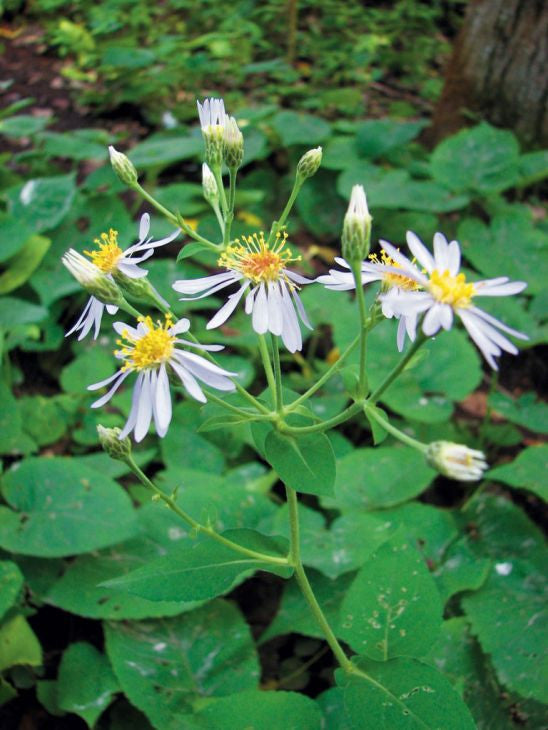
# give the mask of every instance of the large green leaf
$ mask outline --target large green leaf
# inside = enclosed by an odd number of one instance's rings
[[[73,202],[76,190],[75,178],[74,174],[40,178],[28,180],[24,185],[13,190],[9,194],[11,215],[22,220],[36,232],[40,232],[50,230],[56,227],[68,213]]]
[[[122,541],[134,535],[136,530],[134,511],[128,497],[114,481],[78,463],[77,459],[57,458],[45,459],[29,458],[7,472],[2,479],[2,491],[9,507],[0,507],[0,546],[13,552],[44,557],[60,557],[86,552]]]
[[[367,676],[344,675],[341,669],[337,671],[337,682],[344,690],[344,707],[352,728],[363,730],[475,730],[475,725],[467,707],[445,677],[434,668],[413,659],[401,658],[380,664],[360,659],[357,664]]]
[[[320,143],[326,139],[330,134],[331,130],[329,124],[321,118],[306,114],[285,110],[277,113],[272,120],[272,125],[278,133],[284,146],[290,146],[296,144],[306,145],[311,147]]]
[[[78,161],[86,159],[104,161],[108,156],[108,145],[109,135],[101,130],[93,129],[78,129],[67,133],[47,132],[40,135],[40,140],[43,146],[42,151],[46,156],[67,158]]]
[[[27,453],[35,448],[34,442],[25,435],[22,430],[22,420],[21,413],[16,400],[13,396],[9,387],[0,378],[0,401],[2,405],[0,409],[0,454],[16,454]]]
[[[336,463],[331,443],[324,433],[316,433],[297,437],[280,433],[273,430],[266,436],[265,447],[266,458],[286,485],[297,491],[310,494],[332,496],[336,472]]]
[[[38,639],[24,616],[16,613],[0,625],[0,672],[7,668],[18,665],[39,666],[42,662],[42,650]]]
[[[4,296],[0,298],[0,327],[10,330],[9,329],[15,326],[41,322],[48,316],[48,309],[19,298]]]
[[[342,228],[342,224],[346,206],[336,192],[332,176],[320,170],[315,176],[304,185],[297,198],[296,207],[300,217],[306,228],[321,240],[330,237],[338,237]]]
[[[360,124],[356,131],[356,146],[361,156],[372,159],[382,156],[388,151],[406,144],[415,138],[426,124],[426,121],[399,121],[388,119],[382,119],[368,120]]]
[[[336,503],[342,510],[369,510],[381,507],[389,507],[408,500],[425,490],[435,476],[435,472],[427,466],[422,455],[411,447],[387,446],[358,449],[339,460],[337,464],[337,476],[335,486]]]
[[[252,690],[222,698],[208,704],[204,710],[198,713],[196,720],[203,724],[204,730],[241,730],[245,726],[246,730],[307,730],[319,730],[323,727],[321,711],[314,701],[300,693],[279,691],[275,692]]]
[[[51,244],[51,239],[38,235],[31,235],[26,241],[23,246],[14,257],[5,262],[6,269],[0,275],[0,295],[8,293],[16,289],[27,281],[40,264]]]
[[[6,612],[16,601],[23,585],[23,576],[18,566],[14,563],[10,561],[0,561],[0,584],[2,587],[0,594],[0,620]]]
[[[161,442],[160,446],[165,466],[205,472],[212,474],[220,474],[224,470],[225,459],[221,450],[207,439],[197,433],[193,425],[175,421],[170,426],[168,432]]]
[[[515,399],[504,393],[497,391],[489,396],[489,406],[500,415],[504,416],[507,420],[530,430],[542,433],[548,433],[548,405],[538,400],[536,394],[533,392],[524,393]]]
[[[60,708],[78,715],[85,721],[89,728],[93,728],[98,718],[112,701],[114,695],[120,688],[107,658],[93,646],[85,642],[78,642],[70,645],[63,654],[59,670],[57,686],[57,701]]]
[[[193,716],[205,698],[224,696],[258,687],[259,666],[249,629],[235,606],[218,599],[197,610],[179,617],[145,622],[120,622],[106,626],[106,650],[116,675],[128,699],[145,714],[158,730],[180,730],[185,726],[185,716]],[[192,729],[192,717],[188,726]]]
[[[435,580],[444,604],[454,595],[461,592],[478,590],[484,584],[491,570],[492,562],[489,558],[479,558],[471,549],[466,539],[461,539],[451,545],[445,554],[443,563],[439,566],[434,574]]]
[[[203,140],[199,137],[180,137],[153,135],[131,149],[128,154],[129,157],[138,170],[153,167],[165,167],[173,163],[198,156],[203,151]]]
[[[516,184],[519,177],[519,147],[515,136],[509,131],[496,129],[485,122],[472,129],[465,129],[443,141],[432,154],[431,167],[434,178],[454,191],[472,190],[482,193],[493,193],[500,192]]]
[[[340,635],[357,651],[373,659],[384,660],[399,656],[421,656],[427,652],[441,625],[442,607],[437,588],[421,556],[412,546],[408,540],[403,541],[400,535],[383,544],[362,569],[358,573],[342,603],[340,617]]]
[[[292,573],[291,567],[273,564],[251,556],[247,556],[213,540],[209,540],[193,545],[181,545],[165,556],[152,560],[142,567],[124,576],[106,581],[105,586],[124,590],[153,601],[189,601],[209,599],[228,592],[234,585],[257,570],[263,570],[287,577]],[[287,553],[287,541],[282,538],[266,537],[255,531],[241,529],[226,531],[223,536],[249,549],[262,552],[277,557],[284,557]]]
[[[162,508],[158,503],[143,506],[137,513],[141,535],[113,547],[78,557],[69,564],[64,574],[55,581],[44,597],[45,602],[69,612],[90,618],[111,619],[138,619],[177,615],[197,607],[197,602],[149,600],[112,587],[106,588],[102,586],[104,582],[125,575],[158,557],[169,554],[174,547],[186,543],[195,544],[195,539],[189,535],[189,528],[172,512]]]
[[[462,603],[467,616],[471,623],[472,631],[477,637],[484,651],[489,655],[498,678],[503,685],[527,698],[533,698],[544,703],[548,702],[548,689],[546,683],[546,673],[548,669],[548,653],[546,649],[545,639],[548,628],[548,612],[546,608],[546,571],[539,571],[528,560],[512,559],[495,563],[487,582],[480,590],[463,598]]]
[[[0,262],[6,261],[19,252],[33,232],[32,228],[27,225],[24,220],[20,220],[12,215],[7,215],[2,213],[0,216],[0,236],[2,241],[2,245],[0,249]]]
[[[521,452],[515,460],[509,464],[504,464],[488,471],[487,477],[520,489],[525,489],[531,491],[542,499],[548,502],[548,483],[546,477],[548,470],[548,445],[539,445],[530,447]]]

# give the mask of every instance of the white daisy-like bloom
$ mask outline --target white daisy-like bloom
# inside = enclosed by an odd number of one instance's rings
[[[244,236],[234,242],[220,257],[218,263],[228,271],[194,280],[179,280],[172,285],[175,290],[186,295],[193,295],[203,292],[197,296],[181,298],[186,301],[204,298],[236,283],[240,285],[238,291],[229,295],[228,300],[207,324],[207,330],[219,327],[229,318],[245,293],[245,312],[252,317],[252,328],[259,334],[271,333],[281,337],[286,348],[292,353],[302,349],[302,337],[298,319],[308,328],[312,329],[298,293],[299,286],[313,282],[285,267],[288,263],[299,260],[286,246],[287,234],[277,235],[274,243],[269,246],[262,233],[251,236]]]
[[[200,125],[203,132],[213,132],[222,135],[224,128],[228,121],[228,116],[225,111],[224,100],[216,98],[205,99],[202,105],[198,100],[197,105]]]
[[[450,330],[455,314],[460,318],[470,336],[493,369],[498,369],[494,358],[501,355],[502,351],[517,355],[518,348],[500,333],[506,333],[523,340],[529,339],[526,335],[509,327],[473,304],[473,298],[480,296],[507,296],[519,293],[528,285],[524,282],[511,282],[508,276],[468,283],[463,273],[459,273],[461,258],[460,246],[456,240],[448,243],[444,235],[437,232],[434,237],[434,256],[429,252],[417,236],[409,231],[407,235],[407,243],[413,255],[424,270],[425,274],[388,242],[381,242],[386,252],[401,269],[403,274],[419,284],[421,291],[401,291],[396,295],[391,291],[381,297],[383,304],[388,306],[396,316],[417,317],[424,315],[421,328],[426,336],[433,336],[441,329]]]
[[[437,441],[429,444],[426,451],[426,458],[430,465],[444,475],[459,481],[476,481],[481,479],[484,472],[488,467],[484,453],[478,450],[471,449],[464,445],[445,441]]]
[[[224,349],[222,345],[200,345],[177,336],[189,331],[190,323],[185,317],[174,324],[170,316],[166,314],[164,322],[154,322],[150,317],[142,318],[135,328],[121,322],[115,322],[113,326],[121,338],[117,342],[121,348],[114,353],[124,364],[113,376],[87,387],[92,391],[111,385],[108,392],[92,404],[91,408],[98,408],[106,404],[131,373],[138,373],[134,387],[130,413],[127,421],[118,438],[123,439],[133,431],[135,441],[140,442],[147,433],[153,419],[157,434],[161,437],[166,435],[172,416],[172,408],[168,374],[169,369],[179,378],[184,388],[191,397],[204,404],[207,400],[198,380],[208,386],[223,391],[233,391],[235,387],[230,378],[237,374],[223,369],[200,356],[176,345],[204,350],[217,351]]]
[[[108,283],[115,287],[114,278],[118,272],[132,279],[145,277],[148,272],[137,265],[152,256],[155,248],[169,243],[177,237],[179,230],[175,231],[168,237],[155,241],[149,236],[150,224],[150,216],[146,212],[140,219],[138,242],[124,251],[118,246],[118,232],[112,229],[94,240],[99,250],[83,252],[92,260],[89,261],[73,249],[64,254],[62,261],[87,291],[97,282]],[[110,304],[105,304],[94,295],[88,301],[80,317],[72,328],[67,332],[66,337],[80,330],[79,340],[84,338],[94,327],[94,340],[98,336],[105,307],[110,315],[117,313],[118,307]]]
[[[391,297],[382,299],[381,303],[383,315],[388,318],[396,317],[399,321],[397,333],[397,342],[399,351],[403,349],[406,333],[411,340],[415,340],[416,332],[417,317],[404,315],[392,303],[402,292],[415,290],[420,287],[415,280],[404,275],[399,264],[395,261],[382,249],[380,255],[374,254],[370,255],[368,261],[361,262],[361,282],[363,286],[376,281],[381,281],[383,291],[391,293]],[[316,281],[323,284],[327,289],[338,291],[346,291],[355,289],[355,280],[350,265],[346,260],[340,257],[335,257],[335,261],[346,270],[330,269],[328,274],[317,277]]]

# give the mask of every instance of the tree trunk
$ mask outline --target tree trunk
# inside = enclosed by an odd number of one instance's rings
[[[435,110],[432,125],[424,136],[426,144],[434,145],[443,138],[479,118],[512,129],[527,146],[545,146],[548,141],[548,116],[547,112],[548,90],[548,4],[543,0],[471,0],[464,23],[456,39],[452,56],[448,64],[443,91]]]

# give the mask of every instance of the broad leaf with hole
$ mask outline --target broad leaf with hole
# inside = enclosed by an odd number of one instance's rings
[[[438,591],[422,557],[412,546],[409,540],[403,540],[400,532],[381,547],[358,573],[342,603],[340,614],[340,635],[357,651],[373,659],[385,661],[398,656],[421,656],[427,652],[441,625],[442,607]]]

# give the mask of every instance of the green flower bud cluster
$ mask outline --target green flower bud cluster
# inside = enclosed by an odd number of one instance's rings
[[[223,138],[223,153],[224,161],[228,168],[234,170],[240,167],[243,159],[244,147],[243,136],[234,117],[227,117],[224,127]]]
[[[130,439],[127,437],[120,439],[121,429],[116,427],[114,428],[107,428],[97,424],[97,431],[100,443],[102,447],[109,457],[117,460],[126,461],[131,455],[132,448]]]
[[[136,168],[126,155],[117,151],[113,146],[109,146],[109,152],[111,164],[115,173],[122,182],[132,188],[137,183],[138,177]]]
[[[315,174],[321,165],[322,157],[322,148],[320,145],[319,147],[311,149],[304,154],[300,159],[297,165],[296,176],[302,182]]]

